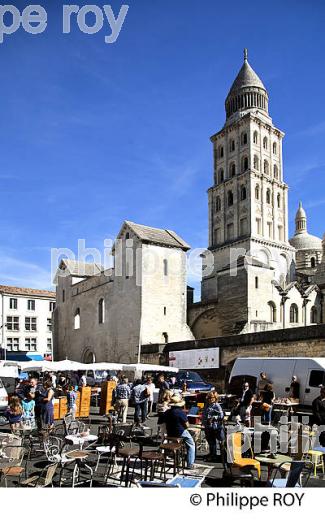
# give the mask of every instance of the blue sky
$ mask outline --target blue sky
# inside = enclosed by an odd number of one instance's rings
[[[128,13],[117,42],[110,45],[103,43],[109,27],[95,35],[83,35],[74,24],[71,35],[62,35],[62,1],[39,1],[48,11],[48,28],[42,35],[32,36],[21,30],[5,39],[0,46],[1,77],[0,164],[1,206],[0,231],[0,283],[45,288],[51,286],[50,265],[50,248],[67,247],[76,250],[78,238],[84,238],[88,247],[102,248],[104,237],[115,237],[124,218],[152,226],[174,229],[193,247],[205,247],[207,243],[207,190],[212,183],[212,151],[209,137],[224,124],[224,99],[242,63],[243,48],[248,46],[250,62],[269,90],[270,112],[275,124],[286,133],[284,144],[284,166],[285,178],[290,187],[289,214],[292,234],[295,211],[301,198],[308,213],[310,232],[321,236],[325,230],[325,162],[324,153],[325,119],[324,89],[325,79],[325,2],[294,0],[263,2],[234,0],[231,4],[217,0],[130,0]],[[112,6],[117,14],[122,2],[113,1]],[[12,2],[19,8],[26,6],[27,2]]]

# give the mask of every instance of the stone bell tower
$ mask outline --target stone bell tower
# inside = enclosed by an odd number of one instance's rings
[[[214,184],[208,191],[209,207],[209,251],[214,255],[214,273],[203,277],[202,286],[202,301],[218,298],[218,279],[219,273],[223,275],[236,256],[235,247],[252,261],[258,261],[272,271],[276,279],[290,279],[295,249],[288,243],[288,187],[283,180],[282,143],[284,133],[275,126],[269,114],[269,97],[266,88],[249,63],[246,48],[244,54],[244,62],[226,98],[225,104],[226,120],[223,128],[211,137],[214,157]]]

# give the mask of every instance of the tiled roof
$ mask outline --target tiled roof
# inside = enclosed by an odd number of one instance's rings
[[[67,259],[63,259],[60,264],[60,269],[66,268],[72,276],[89,277],[97,275],[103,271],[104,269],[102,265],[95,263],[88,263]]]
[[[168,230],[150,227],[134,223],[129,221],[125,221],[125,223],[136,235],[141,241],[164,246],[176,248],[180,248],[184,250],[189,250],[190,246],[172,230]]]
[[[28,296],[32,296],[37,297],[35,296],[54,298],[56,297],[56,293],[52,291],[36,289],[28,288],[23,288],[10,286],[0,285],[0,294],[7,294]]]

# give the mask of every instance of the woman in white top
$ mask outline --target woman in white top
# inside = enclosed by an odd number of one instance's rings
[[[149,417],[152,411],[153,405],[154,395],[155,385],[152,381],[152,378],[150,377],[147,378],[146,386],[148,394],[148,412],[147,416]]]

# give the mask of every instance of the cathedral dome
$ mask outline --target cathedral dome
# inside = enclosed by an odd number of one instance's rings
[[[268,96],[266,88],[259,77],[248,62],[247,53],[247,48],[244,51],[244,62],[236,78],[233,83],[227,96],[225,104],[227,119],[233,114],[240,111],[245,111],[251,109],[260,110],[268,114]]]
[[[296,229],[294,237],[290,239],[290,243],[294,248],[298,250],[322,251],[322,240],[315,236],[308,233],[307,228],[307,218],[306,213],[300,201],[298,210],[295,219]]]

